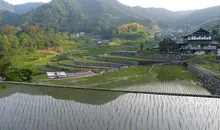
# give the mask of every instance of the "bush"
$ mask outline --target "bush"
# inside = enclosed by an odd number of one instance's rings
[[[2,84],[1,86],[0,84],[0,89],[6,89],[8,87],[6,85]]]
[[[165,66],[158,67],[158,69],[156,71],[158,75],[157,76],[157,77],[160,81],[165,82],[172,81],[177,79],[182,80],[191,80],[196,78],[192,75],[193,74],[187,72],[183,67],[184,66],[168,65],[163,65]]]
[[[32,80],[32,76],[36,73],[31,69],[27,68],[19,68],[11,67],[6,71],[5,75],[6,79],[10,81],[16,81],[21,82],[26,81],[24,82],[30,81]]]
[[[62,55],[58,55],[50,60],[53,62],[56,62],[66,60],[68,59],[68,54],[60,54]]]
[[[161,67],[161,69],[159,71],[157,78],[161,81],[171,81],[176,79],[177,77],[175,74],[175,73],[168,71],[167,70],[165,67]]]

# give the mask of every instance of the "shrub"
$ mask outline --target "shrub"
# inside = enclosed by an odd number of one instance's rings
[[[25,82],[27,81],[31,81],[32,77],[35,73],[32,69],[26,68],[19,68],[11,67],[6,71],[5,75],[7,80],[12,81],[16,81],[20,82],[25,81]]]

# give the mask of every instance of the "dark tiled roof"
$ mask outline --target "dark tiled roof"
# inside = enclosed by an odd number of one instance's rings
[[[183,37],[184,38],[190,36],[205,36],[210,35],[210,32],[202,28],[200,28],[200,29],[189,34]]]

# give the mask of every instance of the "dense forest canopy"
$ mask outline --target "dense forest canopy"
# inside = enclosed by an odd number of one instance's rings
[[[45,30],[37,25],[35,26],[27,26],[20,28],[21,27],[16,27],[9,25],[5,25],[7,26],[0,27],[0,50],[5,54],[11,53],[11,54],[31,52],[38,49],[45,49],[52,48],[57,51],[61,51],[63,50],[62,45],[66,43],[73,42],[69,40],[74,40],[75,35],[68,35],[65,33],[54,33],[54,29],[49,29],[45,31]]]
[[[103,33],[100,31],[123,24],[134,22],[147,26],[151,26],[153,24],[157,24],[161,28],[171,28],[180,27],[183,29],[185,24],[189,24],[193,26],[208,26],[204,23],[220,23],[214,19],[220,18],[220,6],[212,7],[204,9],[199,10],[181,11],[174,12],[166,9],[160,8],[153,8],[131,7],[122,4],[116,0],[53,0],[47,4],[39,3],[28,3],[20,5],[12,5],[6,2],[1,0],[0,7],[0,25],[10,24],[15,26],[38,25],[46,29],[54,27],[55,31],[70,32],[70,33],[83,31],[84,32]],[[6,10],[9,13],[5,13]],[[19,14],[12,14],[17,13]],[[185,22],[188,21],[188,23]]]
[[[109,29],[112,27],[117,27],[118,25],[125,24],[131,22],[136,22],[150,26],[153,22],[148,18],[141,15],[131,10],[131,8],[120,3],[116,0],[64,0],[54,0],[49,3],[42,6],[28,13],[23,15],[18,21],[18,25],[35,25],[37,24],[42,27],[47,29],[49,28],[53,28],[57,31],[73,33],[80,32],[94,33],[96,34],[101,32],[102,30]]]
[[[147,36],[151,35],[151,30],[144,26],[144,25],[136,23],[131,23],[123,25],[122,25],[118,27],[117,26],[116,32],[119,38],[133,39],[144,38]]]
[[[28,54],[34,53],[37,49],[39,51],[48,50],[52,50],[55,52],[62,52],[65,48],[66,50],[65,46],[69,46],[68,47],[67,49],[71,49],[75,44],[74,43],[78,40],[75,34],[60,33],[56,33],[55,34],[54,29],[51,28],[47,30],[45,30],[37,25],[35,26],[25,26],[21,28],[19,27],[15,27],[10,25],[7,25],[0,27],[0,75],[1,75],[7,78],[7,80],[20,81],[27,81],[31,80],[31,76],[35,73],[35,69],[31,67],[21,67],[17,66],[11,61],[13,57],[17,55]]]
[[[144,31],[145,29],[144,25],[139,24],[135,23],[132,23],[128,24],[122,25],[117,28],[117,33],[119,34],[125,32],[131,32]]]

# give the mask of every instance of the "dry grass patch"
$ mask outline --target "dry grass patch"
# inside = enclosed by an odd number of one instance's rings
[[[122,44],[115,42],[109,42],[109,44],[107,45],[112,46],[120,46]]]

